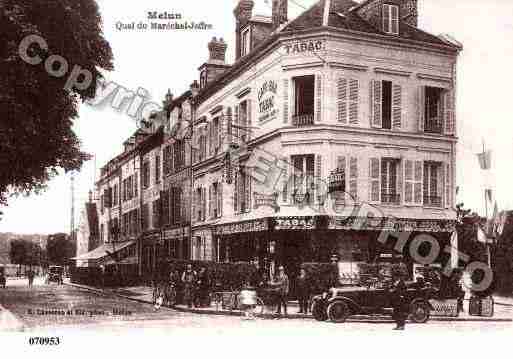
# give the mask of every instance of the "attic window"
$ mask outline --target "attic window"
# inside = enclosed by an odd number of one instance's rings
[[[397,35],[399,34],[399,8],[397,5],[385,4],[383,6],[383,31],[388,34],[392,34]]]
[[[242,31],[241,36],[241,57],[246,55],[250,52],[251,48],[250,28],[249,27]]]

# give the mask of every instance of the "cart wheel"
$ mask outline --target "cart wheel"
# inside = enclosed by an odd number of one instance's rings
[[[341,301],[336,301],[328,305],[327,311],[328,319],[333,322],[338,323],[342,323],[346,321],[350,314],[350,312],[349,308],[345,302]]]
[[[423,302],[416,302],[411,304],[410,309],[410,317],[413,322],[418,323],[425,323],[429,320],[430,316],[430,310],[429,305]]]
[[[256,316],[261,315],[263,314],[264,310],[264,303],[261,299],[257,297],[256,302],[257,303],[252,309],[252,314]]]

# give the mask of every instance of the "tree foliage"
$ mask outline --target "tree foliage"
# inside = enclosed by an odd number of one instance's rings
[[[19,265],[40,265],[45,256],[43,250],[40,245],[31,241],[22,239],[16,239],[11,242],[10,250],[9,255],[11,263]]]
[[[64,265],[68,264],[70,258],[74,257],[76,252],[76,246],[73,241],[70,240],[67,234],[61,233],[48,236],[47,243],[47,249],[46,247],[48,261],[50,264],[59,265]]]
[[[80,102],[94,97],[97,82],[101,77],[100,70],[113,70],[111,47],[102,35],[102,23],[97,3],[93,0],[1,0],[0,5],[0,97],[0,180],[0,204],[5,205],[9,194],[26,194],[43,190],[47,181],[57,174],[59,169],[67,171],[78,170],[90,156],[81,150],[81,143],[72,129],[73,121],[78,117],[78,106]],[[37,65],[29,64],[20,57],[18,49],[21,42],[27,35],[37,35],[43,38],[49,46],[46,52],[36,45],[29,48],[31,55],[39,55],[44,62]],[[90,87],[83,89],[75,88],[65,89],[66,82],[75,64],[90,71],[93,79]],[[50,75],[45,69],[44,61],[51,55],[61,55],[69,65],[69,71],[63,76],[58,78]]]

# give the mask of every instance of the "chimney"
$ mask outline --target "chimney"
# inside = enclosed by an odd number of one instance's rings
[[[213,38],[208,45],[209,52],[210,56],[209,58],[209,62],[218,62],[224,64],[226,60],[226,55],[227,45],[223,39],[224,38],[220,38],[218,41],[216,37],[213,37]]]
[[[236,21],[236,47],[235,52],[236,56],[236,60],[240,58],[241,42],[241,27],[247,24],[247,22],[251,19],[253,7],[254,7],[254,2],[251,0],[240,0],[237,6],[234,10],[234,14]]]
[[[280,27],[280,25],[287,22],[288,20],[288,0],[273,0],[272,3],[272,15],[273,31]]]
[[[401,17],[402,21],[414,27],[418,27],[418,0],[403,0],[402,4],[401,5]]]

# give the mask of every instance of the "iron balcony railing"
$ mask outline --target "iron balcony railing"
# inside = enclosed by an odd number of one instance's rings
[[[442,198],[439,196],[424,196],[424,205],[428,206],[437,207],[441,207],[442,205]]]
[[[425,126],[425,132],[427,133],[442,134],[443,130],[443,123],[441,118],[439,117],[432,117],[434,118],[426,119]]]
[[[382,193],[381,195],[382,201],[383,203],[388,204],[399,204],[400,202],[400,195],[398,194]]]
[[[312,114],[304,114],[300,115],[297,115],[293,116],[292,122],[294,126],[306,126],[313,125],[314,123],[314,115]]]

